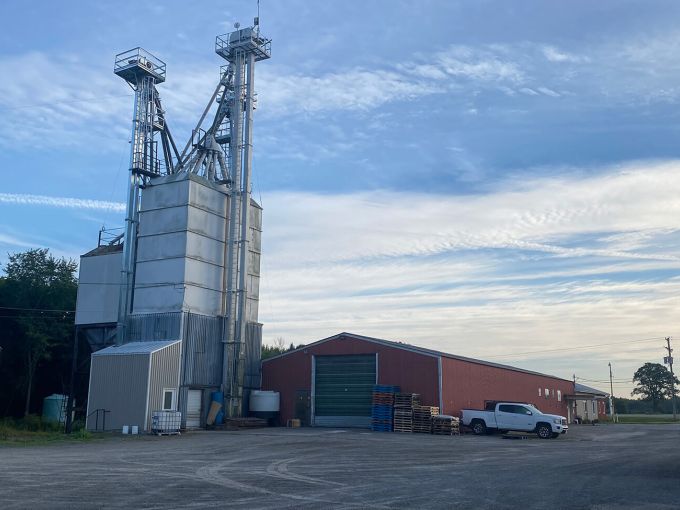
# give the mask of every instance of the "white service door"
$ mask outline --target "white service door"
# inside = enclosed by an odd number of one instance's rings
[[[201,424],[202,390],[188,390],[186,425],[187,428],[200,428]]]

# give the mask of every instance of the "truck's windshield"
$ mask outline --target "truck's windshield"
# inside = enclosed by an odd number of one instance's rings
[[[542,414],[542,413],[538,408],[531,404],[524,404],[525,406],[531,410],[540,414]]]

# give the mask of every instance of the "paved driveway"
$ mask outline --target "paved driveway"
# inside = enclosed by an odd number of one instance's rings
[[[680,425],[586,425],[573,427],[568,436],[556,440],[504,439],[498,436],[473,436],[453,437],[325,429],[267,429],[233,432],[195,432],[176,437],[115,437],[84,443],[66,443],[35,447],[0,447],[0,507],[5,509],[42,508],[301,508],[590,508],[605,509],[680,508]]]

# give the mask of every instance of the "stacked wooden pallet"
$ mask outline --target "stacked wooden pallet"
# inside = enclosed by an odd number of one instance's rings
[[[412,410],[414,406],[420,406],[420,395],[412,393],[396,393],[394,397],[394,408],[402,408]]]
[[[432,433],[436,435],[460,435],[460,429],[459,418],[447,415],[436,415],[432,417]]]
[[[432,428],[433,416],[438,415],[439,413],[439,408],[431,406],[413,406],[413,432],[420,433],[432,433]]]
[[[392,431],[393,421],[394,395],[399,391],[399,387],[387,385],[375,385],[372,394],[372,412],[371,429],[375,431]]]
[[[396,393],[394,400],[394,426],[393,430],[397,432],[413,433],[413,407],[420,405],[420,398],[419,394],[405,393]]]
[[[394,419],[393,430],[394,432],[411,433],[413,432],[413,425],[412,410],[408,409],[404,409],[394,408]]]

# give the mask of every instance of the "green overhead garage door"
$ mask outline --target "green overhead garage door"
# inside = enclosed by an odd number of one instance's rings
[[[345,427],[369,427],[371,420],[372,390],[376,382],[376,354],[360,355],[315,356],[314,391],[314,424],[318,426]]]

